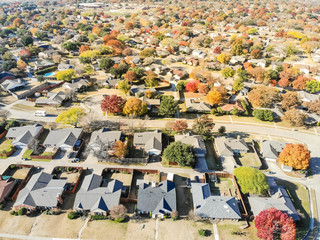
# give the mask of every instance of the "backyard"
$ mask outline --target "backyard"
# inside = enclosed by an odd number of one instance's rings
[[[9,152],[13,149],[14,146],[10,143],[12,143],[12,140],[3,140],[0,144],[0,153],[5,154]]]
[[[189,188],[187,188],[186,183],[187,179],[191,177],[190,176],[186,174],[185,175],[179,174],[180,175],[176,174],[174,176],[174,183],[176,184],[177,204],[177,212],[178,210],[180,216],[187,216],[189,212],[189,211],[193,209],[193,206],[191,192]]]
[[[213,175],[211,175],[209,183],[212,195],[225,196],[235,196],[235,188],[233,184],[233,181],[229,178],[218,178],[215,180]]]

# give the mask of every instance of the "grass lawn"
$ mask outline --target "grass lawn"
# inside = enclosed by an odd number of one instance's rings
[[[51,159],[32,159],[32,161],[36,161],[45,162],[51,162]]]
[[[3,141],[0,145],[0,153],[6,153],[11,151],[13,147],[12,143],[11,145],[12,141],[13,140],[7,140]]]
[[[246,223],[243,222],[222,221],[217,224],[220,239],[227,240],[249,240],[247,239],[254,240],[258,240],[257,236],[256,235],[256,230],[253,224],[248,228],[244,229],[240,229],[242,228],[240,227]]]
[[[30,159],[30,155],[32,154],[33,150],[31,149],[27,149],[26,151],[25,149],[24,155],[23,153],[22,158],[25,158]]]
[[[246,153],[244,154],[243,155],[243,156],[239,158],[240,163],[241,161],[242,166],[253,167],[258,167],[262,164],[261,163],[257,157],[255,153]]]
[[[55,154],[52,152],[44,152],[40,155],[43,156],[52,156]]]
[[[238,122],[243,122],[259,124],[269,125],[274,126],[274,122],[262,121],[254,117],[238,116],[233,116],[232,114],[231,118],[232,116],[233,121]]]
[[[285,187],[286,188],[293,203],[301,219],[301,222],[296,224],[297,230],[297,234],[296,239],[302,239],[308,230],[310,222],[310,208],[309,203],[308,190],[304,188],[304,186],[300,184],[296,183],[289,182],[284,180],[276,180],[277,184]]]
[[[206,148],[207,150],[207,154],[205,160],[206,158],[207,165],[209,170],[219,170],[219,166],[221,166],[221,163],[219,159],[216,155],[215,149],[214,147],[214,143],[211,141],[205,141]]]

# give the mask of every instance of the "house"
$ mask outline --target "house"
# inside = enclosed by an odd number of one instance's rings
[[[261,143],[261,151],[262,155],[266,161],[269,161],[276,162],[277,159],[279,155],[287,143],[278,141],[264,140]]]
[[[122,182],[117,180],[113,180],[108,182],[103,179],[102,176],[97,175],[92,173],[92,174],[85,176],[82,184],[79,190],[76,195],[73,207],[73,209],[79,212],[88,212],[94,215],[107,215],[110,210],[115,206],[119,205],[120,201],[121,193],[123,186]]]
[[[39,70],[55,66],[55,63],[51,61],[47,60],[39,60],[35,62],[35,70]]]
[[[231,103],[223,105],[221,108],[224,112],[230,112],[234,109],[236,109],[240,112],[245,112],[245,110],[242,105],[241,103],[237,102],[233,103]]]
[[[158,217],[162,218],[166,215],[171,215],[171,213],[177,209],[176,202],[176,187],[174,182],[167,180],[160,182],[157,187],[154,181],[151,185],[144,183],[139,185],[138,193],[137,208],[137,212],[140,214],[151,214],[153,218]]]
[[[73,67],[75,66],[68,64],[64,63],[60,63],[58,66],[58,70],[61,71],[71,69],[75,68]]]
[[[150,155],[160,155],[162,151],[162,133],[159,131],[157,130],[153,132],[148,132],[136,133],[134,134],[134,138],[133,145],[134,145],[136,149],[143,149]]]
[[[9,176],[0,176],[0,203],[2,203],[8,196],[11,192],[17,182],[18,181]]]
[[[201,59],[206,57],[207,54],[201,50],[193,50],[192,53],[193,56]]]
[[[88,80],[84,79],[79,79],[81,80],[70,82],[72,83],[66,82],[61,86],[69,90],[73,90],[79,92],[80,92],[88,88],[89,84]]]
[[[114,145],[115,142],[119,140],[120,140],[122,133],[121,131],[111,131],[111,130],[106,128],[102,128],[102,129],[95,131],[92,133],[89,144],[88,145],[90,148],[91,149],[95,151],[99,151],[101,148],[102,147],[106,148],[105,147],[109,148]]]
[[[178,69],[174,69],[170,71],[171,74],[175,80],[181,80],[187,77],[188,76],[188,72]]]
[[[0,83],[1,83],[8,79],[14,79],[15,77],[16,76],[12,73],[10,72],[6,72],[4,71],[0,73]]]
[[[269,207],[273,207],[286,213],[296,221],[296,220],[300,220],[300,217],[295,208],[285,188],[281,186],[278,186],[274,180],[274,178],[268,178],[268,182],[270,187],[270,196],[272,197],[248,197],[249,202],[251,207],[251,212],[252,212],[254,216],[257,216],[261,211],[271,208]]]
[[[82,136],[82,132],[83,132],[82,128],[64,128],[66,129],[61,129],[51,130],[48,135],[43,144],[45,147],[50,148],[59,148],[63,151],[67,151],[72,150],[76,143],[78,139]]]
[[[200,135],[192,135],[189,133],[182,135],[175,135],[175,141],[179,141],[185,144],[193,145],[195,153],[197,157],[205,157],[207,153],[207,152],[203,137]]]
[[[202,101],[196,100],[198,99],[189,98],[185,98],[186,108],[187,111],[190,112],[210,112],[211,110],[211,109],[210,105]]]
[[[56,51],[52,49],[48,49],[50,50],[46,50],[44,51],[39,53],[38,56],[39,58],[44,59],[52,59],[53,56],[57,54],[57,51]]]
[[[249,149],[246,143],[243,139],[238,138],[236,139],[228,137],[219,137],[215,139],[215,142],[217,149],[218,152],[221,157],[229,157],[234,155],[235,154],[243,153],[247,153]]]
[[[10,143],[18,148],[30,148],[35,141],[40,135],[43,131],[44,130],[43,126],[39,124],[34,124],[36,125],[29,126],[13,127],[9,128],[8,133],[7,131],[6,138],[13,141]]]
[[[191,183],[192,189],[192,193],[194,208],[194,213],[204,219],[210,219],[233,220],[237,220],[241,219],[241,214],[238,206],[238,202],[235,197],[227,196],[217,196],[211,195],[210,187],[208,183]]]
[[[157,107],[160,106],[160,99],[150,99],[146,97],[141,97],[140,99],[147,104],[148,111],[149,109],[150,111],[153,107]]]
[[[31,211],[38,209],[50,209],[57,210],[59,205],[63,204],[62,196],[66,188],[67,183],[67,179],[53,179],[53,175],[44,172],[40,172],[33,175],[30,179],[26,186],[20,191],[17,197],[16,201],[12,207],[17,210],[21,208],[26,208]]]
[[[51,92],[47,93],[47,97],[40,98],[36,99],[35,104],[35,105],[39,106],[48,105],[58,106],[62,104],[62,103],[68,99],[68,98],[64,92],[58,91],[60,92]]]
[[[232,65],[239,65],[237,64],[243,65],[243,64],[246,60],[246,58],[239,56],[232,56],[230,62],[228,62]]]
[[[9,92],[7,91],[13,92],[26,87],[27,83],[27,82],[21,79],[8,79],[4,81],[3,81],[0,85],[3,90]]]

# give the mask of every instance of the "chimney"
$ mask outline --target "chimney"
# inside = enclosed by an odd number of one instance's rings
[[[155,188],[156,186],[156,182],[154,181],[152,181],[152,187]]]
[[[237,140],[240,140],[240,135],[237,135]]]
[[[62,205],[63,203],[62,195],[59,193],[58,193],[56,198],[57,198],[58,203]]]

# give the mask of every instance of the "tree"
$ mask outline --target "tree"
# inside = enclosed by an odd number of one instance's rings
[[[183,81],[179,81],[176,86],[176,89],[179,91],[183,91],[186,87],[187,82],[182,80]]]
[[[169,162],[173,162],[177,163],[181,166],[187,166],[194,167],[196,164],[196,158],[193,146],[185,144],[180,141],[179,141],[171,143],[164,151],[163,155]]]
[[[165,117],[174,116],[176,112],[179,107],[178,104],[179,104],[178,101],[174,100],[174,97],[172,96],[163,96],[161,100],[159,111],[160,115],[167,116]]]
[[[140,116],[146,113],[147,111],[147,104],[141,100],[137,98],[133,97],[135,98],[132,98],[128,99],[124,106],[123,111],[123,112],[125,115],[134,116]]]
[[[224,135],[226,131],[226,127],[224,126],[220,126],[218,130],[219,135]]]
[[[254,49],[250,54],[251,57],[255,59],[257,59],[261,58],[262,54],[262,51],[259,49]]]
[[[214,89],[213,91],[211,90],[206,97],[207,101],[212,105],[219,104],[221,102],[222,98],[222,97],[221,93]]]
[[[101,104],[101,108],[103,112],[105,112],[115,114],[120,113],[123,111],[123,107],[125,103],[125,100],[121,97],[114,94],[115,95],[106,95],[102,101]]]
[[[310,112],[314,112],[315,113],[320,114],[320,101],[318,100],[313,100],[315,101],[307,102],[303,102],[302,106],[303,105],[305,107],[307,107]]]
[[[220,54],[217,58],[218,61],[223,64],[228,64],[230,62],[231,58],[231,56],[227,54],[221,53],[223,54]]]
[[[222,76],[225,78],[233,77],[235,73],[235,72],[232,68],[228,67],[226,68],[224,68],[221,72]]]
[[[27,65],[23,60],[19,59],[17,61],[17,66],[20,71],[25,70],[27,67]]]
[[[281,104],[282,109],[288,110],[294,108],[295,108],[300,105],[300,99],[297,93],[295,92],[288,92],[284,94],[282,94],[282,102],[281,100],[282,106]]]
[[[66,49],[68,51],[74,51],[78,50],[79,46],[78,46],[79,44],[78,43],[70,42],[66,42],[62,44],[62,48]]]
[[[143,58],[152,57],[156,55],[156,50],[154,48],[148,47],[150,48],[146,48],[140,52],[140,57]]]
[[[129,82],[132,82],[136,80],[136,75],[133,71],[129,71],[125,74],[124,78]]]
[[[9,51],[7,51],[2,55],[2,59],[7,61],[11,60],[15,59],[14,58],[13,54]]]
[[[233,173],[235,176],[241,188],[241,190],[245,195],[246,193],[253,194],[266,195],[268,190],[269,190],[269,184],[268,184],[266,176],[260,171],[256,169],[249,167],[241,167],[234,169]]]
[[[12,68],[16,68],[17,66],[17,65],[16,61],[12,60],[6,60],[8,61],[4,61],[2,64],[2,68],[4,71],[8,71],[12,69]]]
[[[80,62],[86,64],[84,63],[90,64],[93,62],[91,61],[95,59],[102,54],[100,52],[99,50],[87,50],[89,51],[85,51],[81,53],[79,57]]]
[[[33,38],[29,36],[22,36],[20,40],[22,45],[24,46],[28,46],[33,44]]]
[[[114,220],[120,222],[122,222],[126,216],[127,210],[125,206],[121,204],[120,205],[114,206],[111,208],[110,213],[110,217]]]
[[[243,40],[240,38],[238,38],[234,40],[232,44],[231,50],[231,54],[235,56],[236,55],[242,55],[243,53]]]
[[[261,85],[260,85],[256,87],[248,93],[248,98],[251,104],[255,107],[271,107],[275,102],[279,101],[279,99],[278,90],[274,88]]]
[[[151,70],[146,72],[146,76],[144,77],[143,78],[145,82],[145,85],[148,87],[153,87],[158,85],[158,80],[157,82],[158,75],[152,71]]]
[[[91,50],[89,49],[91,48],[87,45],[81,45],[81,47],[79,49],[79,53],[83,53],[83,52]]]
[[[281,152],[277,160],[281,163],[283,164],[291,167],[298,170],[304,170],[308,168],[310,160],[310,153],[306,147],[304,145],[300,144],[287,144]]]
[[[123,45],[120,41],[115,39],[113,39],[109,40],[106,44],[106,46],[112,47],[114,50],[115,54],[121,54],[123,50]]]
[[[319,82],[316,80],[309,80],[311,81],[307,81],[306,84],[306,91],[310,92],[311,93],[315,93],[320,92],[320,82]]]
[[[198,88],[198,92],[204,95],[207,95],[210,90],[208,86],[207,85],[202,83],[203,84],[199,84]]]
[[[178,120],[176,121],[175,121],[173,125],[172,130],[177,132],[180,133],[182,132],[188,128],[188,124],[187,121],[183,120]]]
[[[196,80],[191,80],[193,81],[188,81],[186,84],[186,90],[189,92],[196,92],[198,88],[198,86],[200,82]]]
[[[265,240],[281,239],[286,240],[294,240],[296,236],[296,228],[294,222],[292,218],[288,216],[288,214],[281,211],[273,207],[262,211],[255,217],[254,223],[257,230],[257,234],[258,238]]]
[[[233,83],[233,87],[232,87],[234,91],[239,92],[237,91],[241,91],[244,87],[244,84],[242,80],[240,78],[236,78],[238,79],[235,79]]]
[[[114,155],[119,158],[124,158],[128,153],[128,151],[127,144],[121,141],[122,140],[117,140],[114,145],[113,148],[114,146]]]
[[[295,109],[291,109],[287,111],[286,111],[284,115],[281,119],[284,121],[287,121],[291,126],[296,127],[300,127],[304,125],[304,121],[307,119],[307,115],[300,112],[299,110]]]
[[[109,58],[103,58],[100,60],[99,67],[107,72],[109,72],[112,66],[116,65],[115,64],[114,60],[113,60]]]
[[[119,81],[118,84],[118,89],[122,90],[125,94],[127,94],[131,88],[131,87],[128,82],[127,80],[121,80],[123,81]]]
[[[56,76],[57,80],[69,82],[72,80],[75,75],[75,73],[74,69],[66,69],[68,70],[63,70],[58,72]]]
[[[253,114],[254,117],[258,119],[263,121],[267,121],[272,122],[274,120],[273,113],[271,110],[267,109],[255,109],[252,114]]]
[[[306,87],[306,83],[309,79],[307,77],[303,77],[301,74],[299,77],[298,75],[298,78],[292,82],[292,85],[294,89],[299,90],[304,90]]]
[[[211,134],[211,132],[215,125],[213,122],[213,119],[208,117],[208,115],[201,115],[200,117],[195,120],[195,122],[192,127],[193,132],[197,134],[207,136]]]
[[[279,86],[282,87],[288,87],[290,83],[288,78],[281,78],[278,83]]]
[[[259,82],[263,82],[265,74],[265,72],[266,72],[264,68],[260,67],[256,67],[254,68],[248,69],[248,73],[255,79],[255,81]]]
[[[19,53],[20,58],[23,59],[28,59],[31,55],[30,51],[26,49],[22,49]]]
[[[81,108],[79,107],[75,107],[65,111],[61,112],[56,119],[57,124],[58,123],[67,124],[75,126],[79,123],[81,117],[85,115],[85,111]]]

